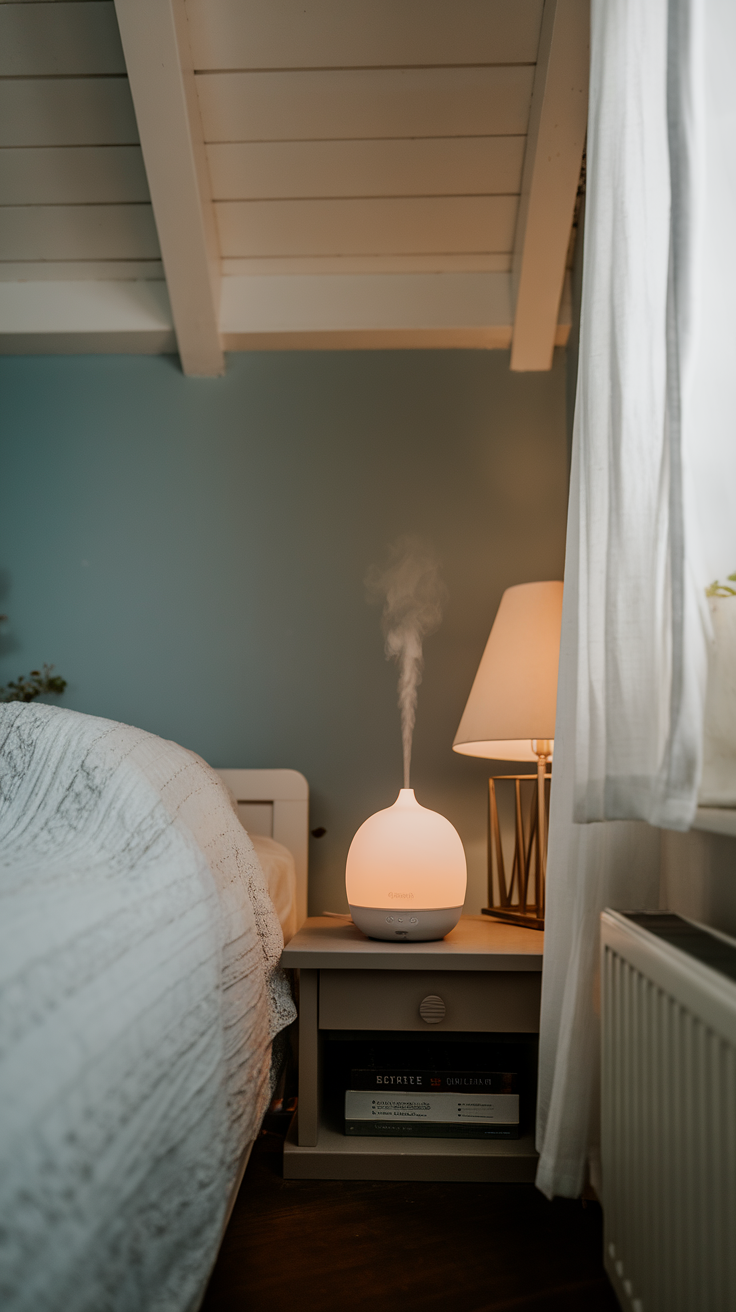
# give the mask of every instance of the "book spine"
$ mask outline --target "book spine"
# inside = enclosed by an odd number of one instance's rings
[[[520,1130],[518,1125],[482,1125],[448,1124],[425,1122],[404,1123],[393,1121],[362,1121],[346,1119],[344,1131],[347,1136],[373,1136],[389,1138],[407,1137],[510,1140],[519,1138]]]
[[[353,1069],[350,1073],[350,1088],[354,1090],[375,1090],[383,1092],[392,1091],[507,1093],[518,1092],[517,1074],[512,1072],[491,1072]]]
[[[519,1123],[519,1097],[515,1094],[478,1094],[382,1092],[347,1090],[345,1094],[345,1120],[422,1122],[443,1123],[507,1124]]]

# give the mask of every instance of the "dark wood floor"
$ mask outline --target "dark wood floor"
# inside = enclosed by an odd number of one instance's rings
[[[285,1181],[281,1176],[282,1136],[269,1128],[256,1144],[202,1308],[202,1312],[389,1312],[591,1312],[618,1312],[618,1305],[602,1268],[601,1208],[560,1200],[550,1203],[531,1185]]]

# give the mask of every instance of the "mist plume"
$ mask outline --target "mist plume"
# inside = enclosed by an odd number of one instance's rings
[[[395,659],[399,667],[398,704],[400,709],[403,752],[404,788],[409,788],[412,744],[416,713],[418,685],[421,681],[423,666],[423,638],[435,631],[441,623],[443,605],[447,597],[447,590],[441,578],[438,563],[431,548],[417,537],[403,536],[389,548],[389,561],[385,568],[372,566],[365,577],[369,600],[383,603],[382,625],[387,659]]]

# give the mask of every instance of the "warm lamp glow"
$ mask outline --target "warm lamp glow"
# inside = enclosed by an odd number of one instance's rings
[[[563,582],[537,582],[510,587],[504,593],[452,747],[457,753],[501,760],[537,761],[537,775],[532,808],[525,821],[522,790],[534,779],[524,774],[493,777],[489,780],[489,905],[483,912],[506,922],[542,930],[544,922],[548,810],[548,765],[553,753],[563,593]],[[516,807],[513,860],[507,882],[496,791],[502,782],[514,787]]]
[[[443,937],[458,922],[466,893],[467,870],[464,850],[459,835],[447,819],[417,803],[413,789],[402,789],[394,805],[373,815],[362,824],[352,842],[347,858],[346,879],[347,894],[353,920],[369,937],[418,940]]]
[[[453,750],[462,754],[504,760],[536,760],[540,754],[551,756],[554,736],[563,588],[562,582],[540,582],[509,587],[504,593],[453,744]],[[537,740],[550,740],[536,751]]]

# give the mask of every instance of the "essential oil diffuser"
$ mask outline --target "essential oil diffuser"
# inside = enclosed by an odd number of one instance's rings
[[[412,788],[402,788],[394,805],[376,813],[361,825],[352,841],[347,858],[346,883],[349,906],[354,923],[368,936],[375,939],[421,941],[441,939],[456,925],[461,915],[466,891],[467,871],[464,849],[458,833],[445,817],[418,804]]]

